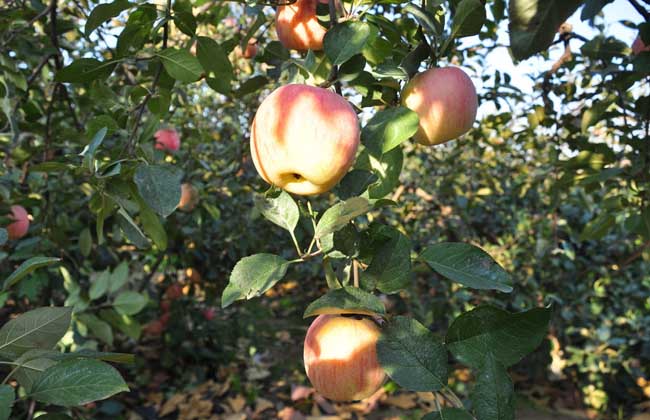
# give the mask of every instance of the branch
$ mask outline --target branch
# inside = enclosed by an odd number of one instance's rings
[[[640,4],[639,4],[637,0],[629,0],[632,6],[636,9],[638,13],[642,15],[647,22],[650,22],[650,12],[644,7]]]

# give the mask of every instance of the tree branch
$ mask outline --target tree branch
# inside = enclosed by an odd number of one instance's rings
[[[640,4],[639,4],[637,0],[629,0],[632,6],[636,9],[638,13],[642,15],[647,22],[650,22],[650,12],[644,7]]]

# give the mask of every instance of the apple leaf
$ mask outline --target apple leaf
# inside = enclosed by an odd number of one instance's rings
[[[488,356],[478,373],[475,386],[470,398],[475,412],[478,419],[495,420],[511,420],[515,418],[515,396],[513,384],[504,366],[500,363],[492,356]]]
[[[262,214],[268,220],[280,227],[290,232],[294,231],[299,220],[299,210],[297,205],[293,198],[286,191],[281,191],[277,197],[273,197],[257,196],[255,200],[255,206]]]
[[[2,290],[6,290],[37,269],[48,266],[61,261],[61,258],[37,256],[38,257],[33,257],[25,261],[10,275],[5,280]]]
[[[399,183],[399,178],[403,163],[403,151],[399,146],[384,154],[379,157],[375,157],[369,153],[368,149],[363,150],[357,159],[355,169],[371,171],[378,177],[377,181],[368,187],[368,192],[363,194],[370,199],[380,199],[393,192]]]
[[[454,320],[447,333],[446,343],[450,351],[463,363],[475,368],[482,366],[486,357],[490,354],[500,363],[507,367],[516,363],[538,346],[546,335],[550,318],[551,310],[547,308],[537,308],[518,313],[512,313],[490,306],[479,306],[474,310],[464,313]]]
[[[361,141],[374,156],[380,156],[390,151],[414,135],[418,129],[419,123],[419,118],[417,114],[409,109],[402,107],[391,107],[376,113],[370,121],[366,124],[361,133]]]
[[[380,363],[386,372],[398,385],[411,391],[437,391],[447,383],[447,353],[443,344],[424,326],[415,319],[398,315],[383,330],[377,344],[377,356]]]
[[[181,189],[182,171],[176,167],[165,165],[149,165],[142,163],[137,166],[133,179],[140,195],[147,205],[162,217],[166,217],[176,209],[181,198]]]
[[[133,315],[139,313],[143,309],[146,304],[148,300],[146,296],[137,292],[133,291],[125,291],[118,294],[113,303],[113,306],[117,312],[123,315]]]
[[[233,70],[227,54],[221,46],[213,39],[206,37],[197,37],[197,56],[200,63],[208,77],[215,77],[222,81],[224,86],[227,86],[229,91],[230,82],[233,76]]]
[[[342,287],[330,291],[311,303],[304,312],[303,318],[325,314],[357,314],[373,316],[378,315],[385,316],[385,309],[384,305],[380,299],[374,295],[358,288],[354,287]]]
[[[339,198],[343,200],[360,195],[372,184],[378,180],[377,176],[368,170],[354,169],[352,171],[348,172],[336,187],[336,192]]]
[[[409,2],[402,10],[413,15],[419,24],[433,34],[440,36],[437,26],[435,22],[435,17],[431,15],[432,14],[420,6],[410,3]]]
[[[432,245],[428,247],[421,253],[420,258],[426,262],[431,268],[446,278],[472,288],[479,289],[491,289],[507,293],[512,292],[511,277],[491,256],[481,249],[470,244],[446,242]]]
[[[384,293],[396,293],[407,287],[411,279],[411,244],[410,239],[396,229],[385,225],[381,235],[389,235],[390,239],[382,243],[375,251],[371,262],[366,270],[362,272],[361,279],[364,288],[371,289],[376,288]]]
[[[559,27],[568,17],[572,15],[583,2],[583,0],[511,0],[509,4],[509,22],[510,44],[513,55],[517,60],[522,60],[548,48],[553,41]]]
[[[480,0],[462,0],[458,5],[454,16],[450,38],[457,38],[475,35],[479,33],[485,21],[486,17],[485,6]]]
[[[11,413],[11,409],[14,401],[15,395],[14,388],[7,384],[2,384],[0,387],[0,420],[9,420]]]
[[[117,63],[114,61],[108,61],[104,62],[91,58],[82,58],[74,61],[69,65],[57,71],[55,78],[56,82],[79,83],[90,82],[96,80],[103,80],[109,77]]]
[[[332,62],[333,66],[342,64],[355,55],[361,53],[371,34],[370,25],[364,22],[354,21],[348,21],[343,23],[336,25],[332,29],[328,30],[324,38],[324,49],[325,53]]]
[[[14,360],[27,351],[34,348],[47,349],[52,349],[67,331],[70,324],[72,308],[66,307],[42,307],[27,312],[5,323],[0,330],[0,356]]]
[[[342,228],[356,217],[366,213],[372,209],[372,205],[367,199],[360,197],[354,197],[338,203],[326,210],[318,222],[315,231],[315,238],[319,239]]]
[[[474,420],[474,417],[466,411],[460,408],[444,408],[438,412],[432,412],[425,415],[421,420]]]
[[[4,228],[0,228],[0,246],[4,245],[8,240],[8,233],[6,229]]]
[[[198,80],[203,72],[203,68],[197,58],[188,51],[184,49],[168,48],[155,55],[160,57],[167,73],[173,78],[182,82],[190,83]]]
[[[229,283],[223,292],[221,305],[223,309],[237,300],[250,298],[262,295],[284,277],[288,267],[291,263],[283,258],[272,254],[261,253],[246,257],[237,262],[230,276]]]
[[[119,15],[123,11],[136,5],[125,0],[116,0],[106,4],[100,4],[93,8],[86,22],[84,30],[85,35],[88,36],[104,22]]]

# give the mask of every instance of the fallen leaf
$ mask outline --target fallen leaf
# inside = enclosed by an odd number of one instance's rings
[[[175,394],[167,401],[163,405],[159,414],[162,417],[166,416],[178,409],[179,405],[185,401],[187,396],[184,394]]]
[[[235,413],[242,411],[246,404],[246,401],[244,397],[240,395],[236,395],[238,396],[228,398],[228,403],[232,409]]]
[[[297,386],[292,386],[291,396],[291,400],[294,401],[307,398],[314,392],[314,388],[299,385]]]

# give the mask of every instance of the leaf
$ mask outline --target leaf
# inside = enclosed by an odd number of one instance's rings
[[[107,269],[99,274],[93,281],[89,290],[89,299],[93,300],[97,299],[104,295],[108,289],[110,284],[111,276],[110,272]]]
[[[126,261],[123,261],[114,269],[110,279],[109,288],[109,292],[114,292],[118,290],[127,282],[129,273],[128,264]]]
[[[315,231],[315,238],[319,239],[342,228],[355,218],[370,211],[372,207],[370,203],[367,199],[360,197],[354,197],[336,204],[324,212],[317,225]]]
[[[7,384],[0,384],[0,420],[8,420],[11,414],[11,410],[15,397],[15,393],[13,387]]]
[[[399,178],[403,163],[403,153],[401,148],[397,147],[380,157],[373,156],[365,149],[357,159],[356,169],[372,171],[378,178],[377,182],[373,184],[368,188],[367,197],[371,199],[380,199],[391,193],[399,184]]]
[[[78,316],[78,320],[82,323],[86,325],[92,334],[110,346],[112,346],[113,342],[113,334],[111,326],[107,322],[100,319],[96,316],[91,314],[83,314]]]
[[[491,306],[480,306],[473,310],[462,314],[454,320],[447,333],[446,343],[450,351],[462,362],[474,368],[479,368],[487,356],[491,354],[499,362],[507,367],[516,363],[538,346],[547,333],[551,310],[547,308],[537,308],[518,313],[510,313]]]
[[[30,392],[33,385],[40,377],[45,370],[57,363],[52,358],[52,356],[60,354],[59,351],[38,349],[32,349],[22,354],[15,362],[17,369],[12,375],[25,390],[26,392]]]
[[[149,247],[150,243],[144,234],[133,220],[129,214],[121,207],[118,211],[118,222],[120,227],[130,241],[134,244],[141,249],[145,249]]]
[[[385,110],[377,112],[361,131],[361,141],[369,150],[375,156],[379,156],[390,151],[411,137],[418,130],[419,124],[419,118],[416,113],[407,108],[401,107],[392,107]]]
[[[153,241],[160,250],[163,251],[167,248],[168,242],[167,234],[162,223],[161,222],[159,216],[142,200],[138,200],[140,205],[140,218],[144,231]]]
[[[412,391],[436,391],[447,384],[447,353],[442,343],[423,325],[414,319],[402,316],[396,316],[382,332],[377,344],[377,356],[381,365],[392,380],[402,387]]]
[[[334,66],[342,64],[355,55],[361,53],[369,38],[371,32],[370,27],[367,23],[356,21],[349,21],[336,25],[325,34],[324,41],[324,50]]]
[[[509,4],[509,24],[510,44],[513,55],[517,60],[525,59],[548,48],[553,41],[558,28],[568,17],[572,15],[583,2],[583,0],[511,0]]]
[[[208,84],[217,91],[224,94],[230,92],[230,84],[233,77],[233,70],[227,54],[219,44],[211,38],[205,37],[197,37],[197,57],[208,78]],[[219,81],[217,85],[213,86],[213,83],[209,82],[212,77]]]
[[[189,83],[197,81],[201,76],[203,69],[198,59],[188,51],[184,49],[168,48],[155,55],[160,57],[166,72],[173,78],[182,82]]]
[[[41,402],[65,406],[76,406],[107,398],[119,392],[129,391],[128,387],[117,370],[108,364],[94,359],[74,359],[61,362],[47,369],[32,388],[31,392],[28,396]]]
[[[495,358],[488,356],[478,373],[474,389],[470,397],[475,412],[478,418],[482,420],[513,420],[515,417],[515,397],[513,384],[504,366],[499,363]]]
[[[4,228],[0,228],[0,246],[4,245],[8,240],[8,233],[6,229]]]
[[[52,349],[67,331],[70,324],[72,308],[66,307],[41,307],[22,314],[16,318],[9,321],[0,329],[0,355],[9,359],[14,360],[27,351],[34,348],[47,349]]]
[[[508,293],[512,291],[511,278],[507,272],[493,260],[491,256],[481,249],[470,244],[458,243],[439,243],[426,248],[420,256],[431,268],[446,278],[472,288],[479,289],[490,289]]]
[[[117,17],[122,11],[136,5],[131,3],[126,0],[117,0],[107,4],[100,4],[95,7],[89,15],[85,25],[84,32],[87,37],[104,22],[114,17]]]
[[[426,10],[414,4],[408,3],[402,10],[413,15],[419,24],[433,34],[440,35],[437,30],[435,22],[435,18]]]
[[[372,184],[378,180],[378,177],[370,171],[358,169],[353,169],[352,171],[348,172],[340,182],[336,188],[336,192],[339,198],[343,200],[360,195]]]
[[[83,164],[89,171],[94,172],[95,168],[94,159],[96,152],[102,143],[107,133],[107,128],[105,127],[95,133],[92,138],[88,145],[87,144],[79,155],[83,157]]]
[[[453,20],[450,38],[457,38],[475,35],[479,33],[485,21],[486,17],[485,7],[480,0],[463,0],[458,4]]]
[[[113,306],[116,311],[122,315],[133,315],[139,313],[144,307],[148,301],[147,297],[142,294],[132,291],[125,291],[118,294],[113,303]]]
[[[74,61],[69,65],[57,71],[54,81],[68,83],[83,83],[97,80],[102,81],[110,76],[116,64],[116,61],[107,61],[103,62],[92,58],[82,58]]]
[[[376,288],[385,293],[396,293],[407,287],[411,279],[411,242],[406,236],[396,229],[386,225],[382,231],[382,235],[387,235],[391,238],[379,246],[375,252],[371,262],[367,269],[363,271],[361,277],[365,287],[372,289]]]
[[[23,262],[10,276],[5,279],[2,291],[6,290],[13,285],[17,283],[26,276],[37,269],[48,266],[61,261],[60,258],[37,256],[38,257],[33,257]]]
[[[581,20],[585,21],[586,20],[591,20],[608,4],[614,1],[612,0],[587,0],[582,10],[581,15]]]
[[[84,228],[81,232],[79,238],[79,246],[81,254],[86,258],[90,253],[92,245],[92,238],[90,230],[88,228]]]
[[[181,32],[191,37],[195,35],[197,23],[192,11],[192,5],[187,1],[175,1],[173,7],[173,18],[174,22]]]
[[[421,420],[474,420],[474,417],[466,411],[462,409],[458,408],[444,408],[439,412],[432,412],[425,415]]]
[[[325,314],[359,314],[373,316],[378,315],[385,316],[385,309],[384,305],[380,299],[374,295],[358,288],[354,287],[342,287],[330,291],[311,303],[304,312],[303,318]]]
[[[256,197],[255,204],[256,208],[260,211],[265,218],[280,227],[290,232],[293,232],[299,220],[299,209],[293,198],[286,191],[281,191],[277,197],[272,198],[261,196]]]
[[[142,327],[135,319],[129,316],[118,314],[115,310],[109,309],[102,309],[99,313],[99,317],[110,323],[113,327],[118,329],[129,337],[135,340],[139,339],[141,333]]]
[[[181,194],[181,189],[182,171],[175,167],[167,165],[149,165],[142,163],[137,166],[133,179],[137,187],[139,193],[146,203],[149,206],[157,213],[163,217],[166,217],[174,211],[180,202]]]
[[[585,226],[580,234],[579,241],[595,240],[599,240],[603,238],[610,230],[614,226],[616,221],[614,216],[607,212],[603,212],[595,218],[585,225]]]
[[[261,295],[272,287],[283,278],[290,263],[277,255],[261,253],[246,257],[237,262],[230,276],[229,283],[223,292],[221,306],[224,308],[230,305],[236,300],[247,299]]]

